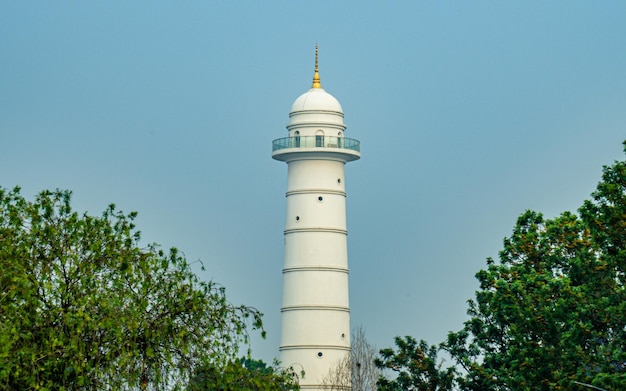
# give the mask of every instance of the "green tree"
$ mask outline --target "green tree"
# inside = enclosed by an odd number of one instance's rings
[[[442,368],[442,361],[438,359],[438,346],[430,346],[423,340],[418,342],[410,336],[394,338],[397,351],[390,348],[380,350],[380,357],[375,359],[375,364],[380,368],[390,370],[395,373],[392,379],[382,377],[378,380],[377,387],[379,391],[402,391],[406,390],[425,391],[449,391],[453,389],[455,376],[455,368]]]
[[[191,380],[187,391],[235,391],[239,390],[262,391],[278,391],[299,390],[297,373],[291,368],[280,368],[276,362],[272,366],[268,366],[264,361],[247,358],[242,358],[238,360],[231,361],[225,366],[220,367],[212,366],[199,368]]]
[[[528,211],[520,216],[511,236],[505,239],[498,263],[489,258],[487,268],[477,273],[480,289],[469,303],[469,319],[461,331],[450,334],[443,346],[466,372],[458,381],[462,390],[561,390],[584,389],[579,383],[584,383],[612,390],[626,390],[626,162],[622,161],[604,168],[602,179],[592,197],[579,210],[579,215],[566,212],[553,219],[545,219],[540,213]]]
[[[111,205],[98,217],[75,213],[70,206],[70,191],[43,191],[31,202],[22,197],[18,187],[12,192],[0,188],[0,388],[8,390],[75,390],[178,389],[188,384],[189,376],[199,368],[225,368],[236,358],[239,346],[247,341],[249,329],[261,329],[261,314],[253,308],[233,305],[226,300],[224,288],[216,283],[199,281],[182,255],[175,249],[165,252],[154,245],[139,246],[140,234],[133,224],[136,213],[124,214]]]

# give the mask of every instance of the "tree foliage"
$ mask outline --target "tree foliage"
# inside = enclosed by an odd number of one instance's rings
[[[221,367],[211,366],[198,369],[189,384],[188,391],[235,391],[239,390],[260,391],[280,391],[299,390],[298,381],[298,376],[292,368],[280,368],[276,361],[273,366],[268,366],[265,362],[244,357],[237,360],[228,362],[226,366]]]
[[[481,288],[469,305],[470,318],[461,331],[449,335],[444,347],[466,371],[466,376],[458,380],[463,390],[570,390],[581,386],[574,382],[581,382],[608,389],[626,389],[626,162],[622,161],[604,169],[602,179],[590,200],[584,202],[577,215],[567,212],[553,219],[545,219],[540,213],[529,211],[520,216],[511,236],[505,240],[498,264],[489,258],[487,269],[476,274]]]
[[[22,197],[17,187],[11,191],[0,189],[0,339],[0,388],[8,390],[77,390],[176,389],[186,385],[190,374],[200,367],[224,367],[235,359],[240,344],[247,342],[248,330],[261,328],[261,314],[253,308],[233,305],[226,300],[224,287],[212,282],[199,281],[180,252],[175,249],[165,252],[155,245],[139,246],[140,234],[133,223],[136,213],[124,214],[111,205],[98,217],[76,213],[70,206],[70,191],[43,191],[31,202]]]
[[[438,359],[438,346],[430,346],[423,340],[418,342],[413,338],[409,336],[403,338],[395,337],[396,351],[390,348],[380,350],[380,357],[376,358],[375,363],[378,367],[390,370],[395,373],[392,379],[381,377],[378,382],[378,391],[401,391],[405,390],[424,391],[449,391],[453,389],[455,374],[454,368],[443,368],[442,361]]]

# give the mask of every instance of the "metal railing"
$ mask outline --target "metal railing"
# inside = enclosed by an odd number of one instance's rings
[[[280,138],[273,141],[272,144],[272,151],[295,148],[333,148],[346,149],[358,152],[360,152],[360,142],[355,139],[331,136],[321,136],[301,136]]]

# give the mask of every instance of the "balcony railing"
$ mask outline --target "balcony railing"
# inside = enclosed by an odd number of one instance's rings
[[[272,150],[273,152],[278,150],[296,148],[331,148],[346,149],[358,152],[360,152],[360,142],[355,139],[331,136],[319,136],[305,136],[287,137],[274,140],[272,144]]]

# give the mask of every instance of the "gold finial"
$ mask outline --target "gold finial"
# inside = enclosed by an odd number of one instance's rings
[[[318,45],[316,42],[315,59],[315,70],[313,79],[312,88],[322,88],[319,75],[318,60]]]

